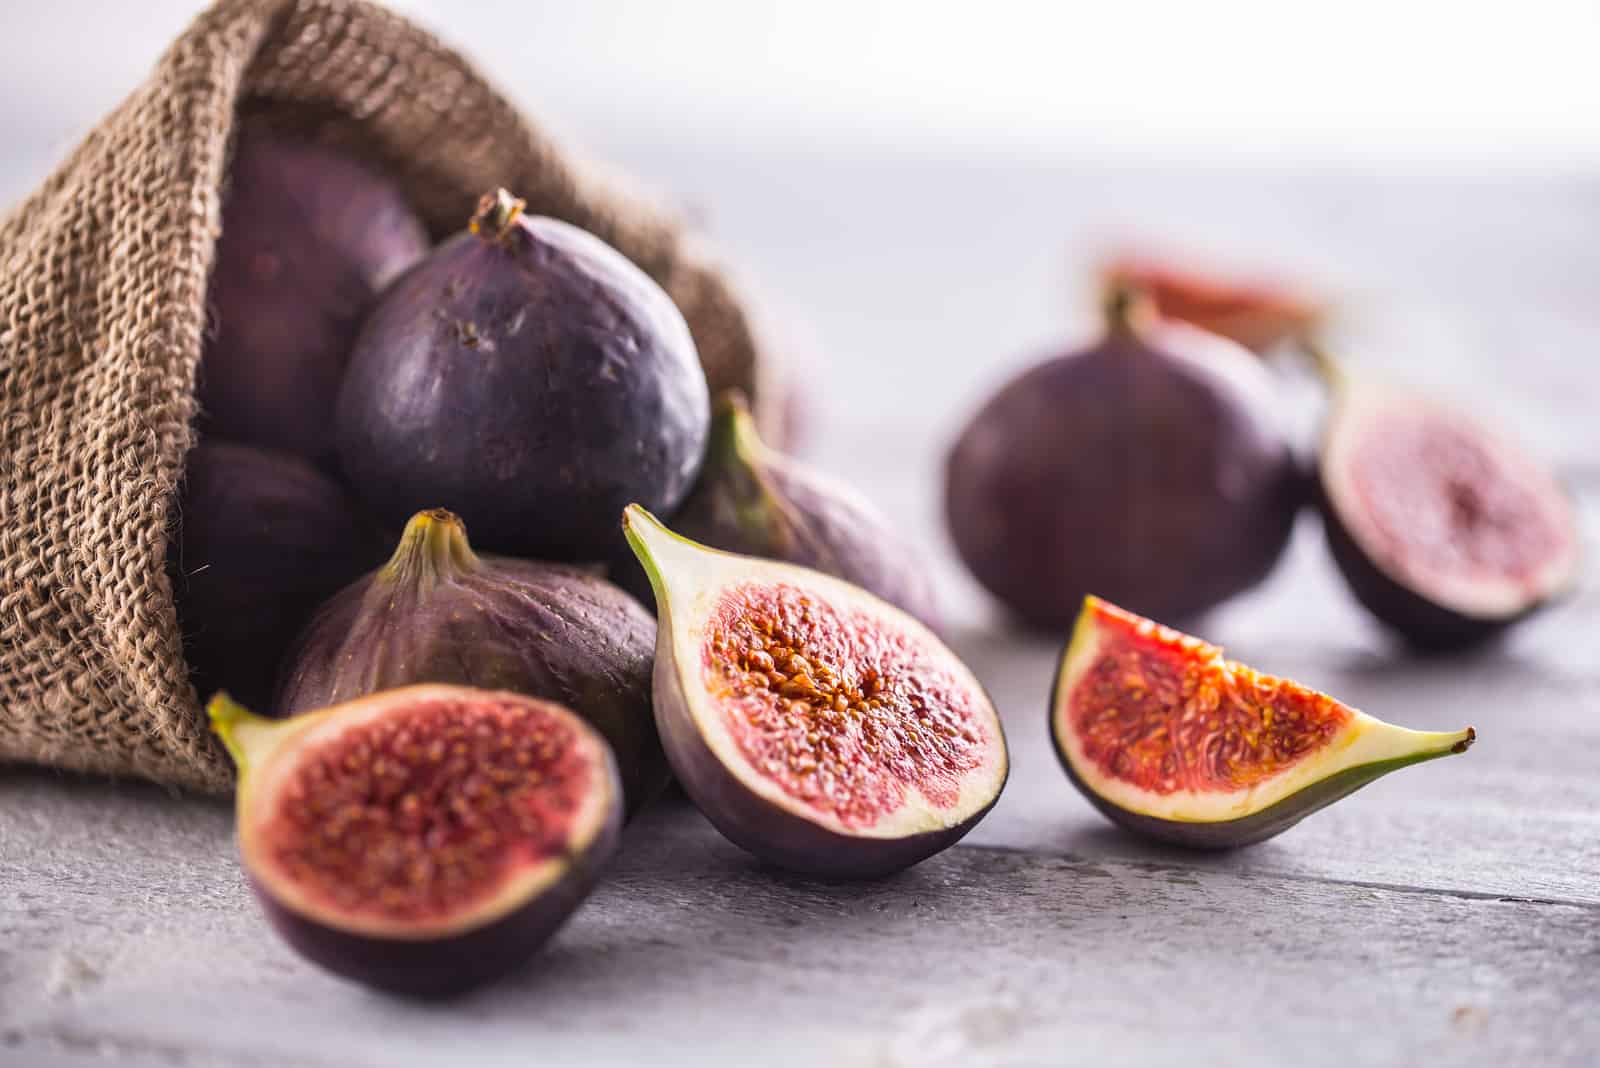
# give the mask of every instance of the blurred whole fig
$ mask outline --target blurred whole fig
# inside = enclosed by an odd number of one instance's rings
[[[232,439],[292,452],[320,461],[332,458],[332,416],[346,362],[363,320],[386,285],[426,253],[429,238],[395,183],[342,152],[296,139],[251,120],[238,133],[227,183],[209,297],[214,323],[205,346],[198,381],[202,429]]]
[[[280,660],[296,633],[323,600],[382,559],[382,540],[347,492],[304,459],[214,439],[200,444],[188,454],[174,535],[169,541],[169,564],[179,621],[195,685],[203,696],[224,687],[246,699],[265,702]]]
[[[947,458],[946,507],[948,524],[958,552],[977,579],[1027,624],[1057,630],[1071,625],[1086,594],[1095,594],[1153,618],[1176,621],[1191,617],[1264,579],[1282,553],[1306,489],[1276,413],[1269,375],[1255,358],[1237,344],[1188,325],[1156,318],[1142,299],[1120,290],[1108,303],[1108,330],[1100,342],[1028,369],[987,401],[963,431]]]
[[[761,439],[743,395],[731,390],[717,399],[706,459],[694,488],[674,518],[674,527],[684,536],[713,548],[801,565],[851,582],[912,614],[931,627],[937,626],[937,606],[927,565],[884,515],[853,489],[767,446]],[[623,584],[648,604],[652,602],[648,582],[636,561],[623,559],[613,565],[614,573],[625,576]]]

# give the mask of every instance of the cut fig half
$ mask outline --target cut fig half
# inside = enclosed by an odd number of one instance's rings
[[[994,805],[1006,781],[1010,763],[1000,719],[975,677],[927,627],[896,607],[842,580],[793,565],[717,551],[677,536],[637,505],[623,517],[626,536],[649,576],[657,600],[658,640],[654,673],[654,708],[665,751],[681,784],[709,820],[733,842],[775,865],[828,878],[881,876],[913,864],[956,842]]]
[[[1577,578],[1581,545],[1574,506],[1555,476],[1504,433],[1460,411],[1412,391],[1336,371],[1324,357],[1323,366],[1332,379],[1333,399],[1318,466],[1321,510],[1332,553],[1354,594],[1374,615],[1419,649],[1452,650],[1482,641],[1568,590]]]
[[[1086,600],[1060,664],[1051,701],[1051,734],[1060,760],[1071,781],[1110,820],[1137,834],[1195,848],[1227,848],[1255,843],[1282,832],[1306,816],[1398,768],[1465,751],[1475,739],[1473,727],[1454,732],[1420,732],[1388,724],[1298,683],[1269,676],[1224,658],[1222,649],[1091,597]]]
[[[522,695],[446,685],[421,685],[386,691],[285,721],[257,717],[221,694],[210,702],[209,716],[240,769],[236,806],[239,849],[244,866],[272,924],[298,952],[326,969],[369,985],[415,996],[443,996],[475,986],[517,967],[554,933],[589,892],[600,868],[615,850],[622,815],[622,792],[610,751],[597,732],[564,706]]]

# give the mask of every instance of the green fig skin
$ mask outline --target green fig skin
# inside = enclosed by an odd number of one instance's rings
[[[281,671],[272,713],[286,717],[352,700],[375,692],[423,682],[505,690],[559,702],[574,710],[601,733],[613,749],[630,811],[636,811],[663,790],[670,776],[654,723],[650,685],[655,643],[655,621],[632,597],[600,576],[577,567],[473,553],[461,520],[445,510],[418,513],[408,524],[391,561],[329,599],[299,636]]]

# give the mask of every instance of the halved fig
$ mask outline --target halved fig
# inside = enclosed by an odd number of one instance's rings
[[[422,685],[387,691],[286,721],[259,718],[220,694],[210,702],[209,717],[240,769],[236,806],[240,857],[269,919],[295,950],[326,969],[370,985],[416,996],[447,996],[494,978],[518,966],[552,935],[584,898],[617,845],[623,796],[609,748],[593,728],[561,705],[520,695],[455,686]]]
[[[1050,728],[1058,755],[1070,780],[1110,820],[1137,834],[1190,847],[1223,848],[1247,845],[1279,834],[1306,816],[1398,768],[1467,750],[1476,731],[1420,732],[1385,723],[1298,683],[1268,676],[1225,658],[1221,649],[1090,596],[1086,600],[1060,664],[1051,701]]]
[[[1286,283],[1234,277],[1145,255],[1124,255],[1110,261],[1101,270],[1102,283],[1108,291],[1131,288],[1147,294],[1163,317],[1183,321],[1228,338],[1260,354],[1282,343],[1307,336],[1324,315],[1320,304]]]
[[[1577,577],[1581,543],[1574,506],[1554,474],[1501,431],[1431,398],[1352,374],[1332,372],[1333,402],[1318,465],[1321,510],[1332,553],[1355,595],[1374,615],[1419,649],[1448,650],[1482,641],[1569,589]]]
[[[1000,719],[975,677],[922,623],[853,584],[797,566],[716,551],[675,535],[636,504],[625,512],[624,531],[653,583],[659,617],[653,700],[659,733],[677,778],[708,819],[732,841],[771,863],[813,875],[841,878],[878,876],[907,867],[956,842],[994,805],[1008,776],[1009,760]]]

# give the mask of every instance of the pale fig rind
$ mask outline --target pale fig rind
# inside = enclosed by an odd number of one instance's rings
[[[1086,757],[1070,718],[1070,701],[1099,650],[1097,625],[1108,614],[1119,622],[1131,619],[1165,636],[1192,644],[1198,655],[1215,661],[1223,670],[1265,679],[1242,665],[1221,661],[1221,650],[1088,597],[1061,659],[1050,698],[1050,732],[1059,762],[1073,785],[1110,821],[1139,836],[1190,848],[1215,850],[1242,847],[1274,837],[1310,815],[1396,769],[1464,752],[1477,737],[1473,728],[1452,732],[1420,732],[1394,726],[1289,682],[1268,680],[1336,707],[1344,721],[1332,740],[1264,781],[1239,791],[1152,793],[1113,778]]]
[[[292,715],[400,686],[428,682],[507,690],[556,701],[579,713],[606,738],[616,757],[632,812],[659,794],[670,778],[651,712],[650,682],[655,640],[653,619],[631,597],[601,577],[578,567],[474,553],[461,519],[438,508],[412,516],[389,563],[348,586],[325,603],[299,635],[280,672],[273,714]]]
[[[1435,400],[1365,377],[1348,375],[1318,353],[1332,389],[1332,406],[1317,465],[1317,498],[1331,554],[1355,597],[1377,618],[1419,651],[1452,651],[1487,641],[1570,591],[1581,566],[1581,542],[1571,498],[1553,475],[1502,432]],[[1408,426],[1427,435],[1441,451],[1454,438],[1454,447],[1478,450],[1471,482],[1426,487],[1420,502],[1393,488],[1370,501],[1362,493],[1355,473],[1364,449]],[[1435,527],[1390,521],[1387,531],[1373,508],[1403,506],[1421,511],[1458,513],[1465,529],[1451,529],[1449,535],[1470,543],[1475,523],[1488,530],[1490,560],[1502,560],[1509,546],[1520,545],[1535,558],[1519,575],[1487,569],[1452,574],[1409,560],[1406,538],[1440,538]],[[1477,499],[1486,488],[1491,499],[1509,488],[1516,496],[1516,505],[1486,505]],[[1420,459],[1379,450],[1385,463],[1416,467]],[[1460,493],[1463,503],[1442,508],[1440,500]]]
[[[622,791],[607,744],[577,716],[555,704],[519,695],[452,686],[421,685],[394,690],[285,721],[259,718],[219,693],[208,706],[213,725],[239,766],[236,806],[239,852],[251,885],[272,925],[302,956],[337,975],[399,994],[425,998],[450,997],[502,976],[526,962],[564,923],[591,890],[620,841]],[[508,701],[540,706],[542,713],[564,717],[595,776],[568,827],[564,851],[507,880],[486,902],[476,902],[438,922],[377,922],[303,896],[259,841],[273,802],[302,747],[337,739],[342,731],[371,722],[392,710],[413,707],[432,701]]]
[[[765,861],[804,874],[833,879],[871,878],[886,875],[921,861],[958,841],[994,806],[1010,771],[1002,725],[978,682],[923,624],[895,607],[842,580],[797,566],[717,551],[677,536],[636,505],[625,514],[624,530],[649,575],[657,597],[658,631],[654,694],[656,717],[664,748],[678,781],[707,818],[730,840]],[[871,615],[883,629],[922,646],[964,686],[985,739],[981,762],[961,785],[958,802],[943,809],[909,800],[870,827],[850,827],[794,798],[744,759],[720,722],[721,709],[705,689],[698,666],[706,617],[728,590],[746,581],[802,588],[826,603],[848,605]]]

